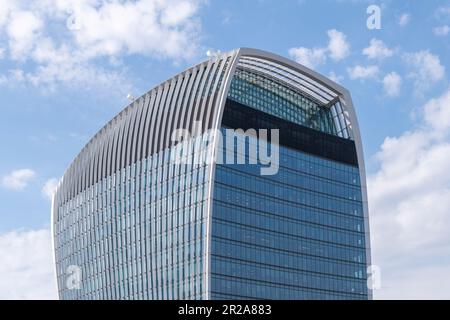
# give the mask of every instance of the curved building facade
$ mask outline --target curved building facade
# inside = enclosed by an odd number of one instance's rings
[[[297,63],[264,51],[242,48],[215,57],[188,69],[157,86],[134,101],[101,129],[78,154],[59,183],[52,205],[53,240],[59,297],[67,299],[371,299],[371,292],[367,287],[367,268],[370,264],[370,249],[366,182],[361,141],[355,112],[348,91],[332,81]],[[273,174],[261,174],[263,165],[244,157],[247,162],[239,164],[216,161],[218,153],[225,152],[221,134],[235,128],[245,141],[244,150],[260,149],[256,137],[246,134],[255,128],[279,132],[277,141],[266,142],[272,153],[277,152],[277,171]],[[181,141],[174,138],[174,132],[181,129],[194,133],[191,142],[198,142],[199,137],[207,137],[208,142],[179,152]],[[186,161],[200,157],[205,161]],[[233,149],[233,159],[240,151]]]

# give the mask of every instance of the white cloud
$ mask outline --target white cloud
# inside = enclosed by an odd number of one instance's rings
[[[314,47],[316,48],[298,47],[290,48],[288,51],[289,55],[297,62],[310,68],[314,68],[326,62],[327,58],[331,58],[332,60],[337,61],[341,60],[345,58],[349,55],[350,51],[350,46],[347,41],[345,34],[334,29],[326,31],[329,38],[328,45],[325,47]]]
[[[448,35],[450,31],[450,27],[447,25],[442,25],[444,26],[435,27],[433,30],[434,34],[437,36],[444,36]]]
[[[20,190],[24,189],[35,175],[34,171],[30,169],[22,169],[18,170],[15,170],[3,177],[2,181],[2,185],[6,188],[14,190]]]
[[[371,39],[369,47],[364,48],[362,52],[366,56],[371,59],[381,59],[389,57],[393,55],[393,50],[388,48],[384,43],[382,40],[379,40],[374,38],[372,39]]]
[[[302,47],[298,48],[292,48],[288,51],[290,56],[297,62],[310,68],[313,68],[326,62],[326,48],[311,48],[313,49]]]
[[[173,1],[153,1],[140,0],[131,2],[120,2],[100,1],[99,5],[92,3],[79,7],[75,4],[68,4],[66,8],[74,12],[73,16],[76,26],[72,32],[79,46],[93,55],[115,55],[123,53],[131,54],[135,53],[154,56],[162,56],[176,59],[190,57],[194,54],[198,43],[198,23],[194,17],[198,9],[198,1],[177,0]]]
[[[46,181],[41,191],[43,196],[48,199],[51,200],[53,196],[53,194],[56,190],[58,183],[58,179],[54,178],[50,178],[50,179]]]
[[[450,89],[445,93],[441,97],[429,100],[427,104],[425,104],[424,109],[424,118],[426,123],[431,126],[435,129],[442,133],[446,133],[450,128]]]
[[[445,67],[441,64],[438,56],[431,53],[427,50],[422,50],[422,51],[411,53],[407,53],[404,55],[404,59],[411,69],[410,75],[408,76],[414,80],[416,90],[421,93],[427,89],[432,85],[443,79],[445,74]]]
[[[64,45],[58,48],[56,48],[51,40],[46,39],[42,41],[33,53],[33,59],[39,66],[32,72],[23,73],[22,81],[27,81],[36,86],[47,88],[49,90],[53,90],[61,83],[68,84],[72,87],[78,86],[87,89],[94,88],[113,89],[117,92],[121,91],[121,95],[130,91],[131,86],[123,71],[118,71],[103,67],[97,66],[84,56],[84,53],[80,51],[73,51]]]
[[[356,66],[347,69],[350,79],[354,80],[357,79],[363,79],[361,80],[373,78],[371,79],[373,79],[377,77],[379,72],[379,68],[375,65],[371,65],[367,66],[356,65]]]
[[[385,93],[389,96],[398,96],[400,92],[402,82],[402,78],[396,72],[392,72],[384,76],[383,81],[383,85]]]
[[[42,230],[22,231],[14,231],[0,235],[0,255],[2,258],[0,265],[0,299],[57,299],[56,281],[55,280],[51,242],[51,238],[49,230],[43,229]]]
[[[11,11],[15,8],[16,4],[16,2],[15,1],[5,0],[0,0],[0,30],[6,24],[8,17]]]
[[[329,37],[329,42],[328,47],[330,58],[336,61],[337,61],[341,60],[345,58],[349,55],[350,51],[350,46],[346,40],[346,36],[345,34],[334,29],[332,29],[327,32],[327,33]]]
[[[450,282],[437,279],[447,279],[450,272],[450,261],[445,258],[450,250],[450,214],[450,164],[448,160],[450,156],[450,88],[443,95],[431,100],[420,109],[421,119],[415,128],[396,137],[387,137],[376,157],[380,167],[376,172],[368,177],[369,204],[373,254],[373,263],[381,267],[382,277],[382,289],[375,292],[376,298],[450,298]],[[431,290],[436,284],[439,289]],[[432,274],[426,271],[436,272]]]
[[[11,55],[13,59],[23,59],[32,48],[37,40],[39,30],[42,28],[43,24],[42,20],[34,13],[30,11],[15,11],[11,13],[7,28],[7,34],[9,38],[9,47]]]
[[[450,5],[441,5],[436,11],[436,15],[438,19],[445,19],[449,17],[450,17]]]
[[[411,20],[411,15],[407,13],[403,13],[399,18],[398,20],[398,24],[403,27],[407,25],[408,25]]]
[[[444,262],[440,265],[436,266],[422,266],[416,263],[411,263],[400,269],[390,269],[389,272],[382,272],[382,290],[374,290],[374,298],[386,300],[416,300],[449,299],[450,277],[447,276],[450,269],[450,264]]]
[[[111,88],[129,91],[130,84],[124,68],[113,62],[125,56],[136,54],[162,59],[167,58],[175,61],[189,59],[197,54],[199,48],[201,27],[197,14],[203,0],[179,0],[163,1],[141,0],[127,2],[123,1],[95,0],[72,1],[64,0],[44,0],[37,2],[19,0],[15,2],[0,0],[0,37],[5,39],[5,51],[11,59],[19,59],[28,63],[20,81],[30,82],[34,85],[52,89],[58,84],[77,85],[87,88],[103,87],[111,92]],[[9,76],[9,81],[18,81]]]

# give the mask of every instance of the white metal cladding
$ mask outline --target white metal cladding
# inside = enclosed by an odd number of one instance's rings
[[[249,69],[257,73],[261,73],[265,75],[279,80],[282,79],[287,85],[298,89],[306,95],[320,104],[326,104],[337,97],[338,93],[332,91],[308,77],[300,73],[273,62],[258,58],[247,56],[243,56],[239,61],[238,66],[244,69]]]
[[[170,139],[173,129],[182,128],[192,130],[194,121],[203,121],[205,129],[210,128],[213,122],[212,116],[217,116],[216,110],[219,102],[216,97],[226,84],[222,79],[230,70],[230,60],[237,52],[227,53],[193,67],[159,85],[133,102],[100,130],[82,150],[69,167],[63,177],[56,193],[56,204],[64,203],[89,186],[122,168],[172,145]]]
[[[52,227],[59,207],[74,198],[82,191],[126,166],[148,157],[172,146],[170,136],[173,130],[179,128],[192,130],[195,121],[202,121],[205,130],[210,128],[219,129],[230,84],[236,68],[244,68],[274,78],[288,86],[294,88],[322,105],[330,108],[339,136],[354,139],[356,147],[361,181],[366,235],[367,257],[367,265],[371,265],[368,211],[365,170],[362,147],[357,120],[350,95],[346,89],[317,73],[288,59],[260,50],[242,48],[221,55],[190,68],[159,85],[134,101],[101,129],[82,150],[69,167],[60,182],[54,197],[52,212]],[[207,276],[210,269],[210,256],[209,258],[212,200],[215,166],[210,166],[209,170],[207,232],[206,252],[207,256],[205,269]],[[210,279],[206,279],[206,284],[209,289]],[[171,170],[181,170],[175,167]]]
[[[59,183],[52,207],[52,228],[58,221],[58,216],[64,213],[57,210],[68,204],[70,208],[74,203],[74,199],[80,200],[78,196],[85,190],[122,169],[154,155],[162,161],[160,152],[171,147],[174,143],[170,140],[172,131],[179,128],[192,130],[195,121],[203,121],[203,130],[208,129],[217,122],[219,106],[223,100],[219,98],[223,96],[224,89],[231,70],[231,63],[238,51],[233,51],[218,56],[193,67],[164,82],[137,99],[105,125],[90,141],[82,150],[69,167]],[[172,166],[166,171],[159,173],[157,179],[163,181],[165,175],[186,170],[180,166]],[[53,236],[54,247],[58,248],[58,239],[55,232]],[[186,172],[186,179],[190,181],[195,179]],[[205,176],[210,177],[210,165]]]

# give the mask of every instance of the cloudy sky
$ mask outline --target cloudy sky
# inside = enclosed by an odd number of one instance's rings
[[[381,270],[381,288],[374,292],[375,298],[450,298],[450,155],[450,1],[291,0],[228,1],[200,0],[42,0],[38,1],[0,0],[0,258],[0,298],[56,299],[50,243],[50,196],[57,180],[74,157],[93,134],[127,104],[126,94],[138,96],[169,77],[205,59],[207,50],[227,51],[239,47],[255,47],[289,57],[330,77],[350,90],[358,113],[365,153],[368,176],[373,262]],[[375,3],[381,10],[381,29],[368,29],[367,24],[367,7]]]

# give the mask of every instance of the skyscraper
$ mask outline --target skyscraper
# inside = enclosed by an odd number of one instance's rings
[[[279,56],[255,49],[241,48],[212,58],[189,69],[160,84],[134,101],[101,129],[80,152],[64,174],[53,199],[52,222],[57,280],[60,299],[363,299],[372,298],[366,283],[370,256],[369,228],[364,163],[358,124],[350,95],[346,89],[310,69]],[[262,151],[267,144],[267,153],[274,156],[272,163],[253,160],[250,150]],[[241,137],[244,142],[243,149],[227,148],[228,131],[234,132],[233,143]],[[238,158],[243,150],[243,162],[217,161],[219,153],[231,155],[227,160]],[[175,132],[180,129],[192,134],[190,139],[181,139]],[[275,169],[265,175],[263,169]],[[188,141],[189,148],[180,148]]]

